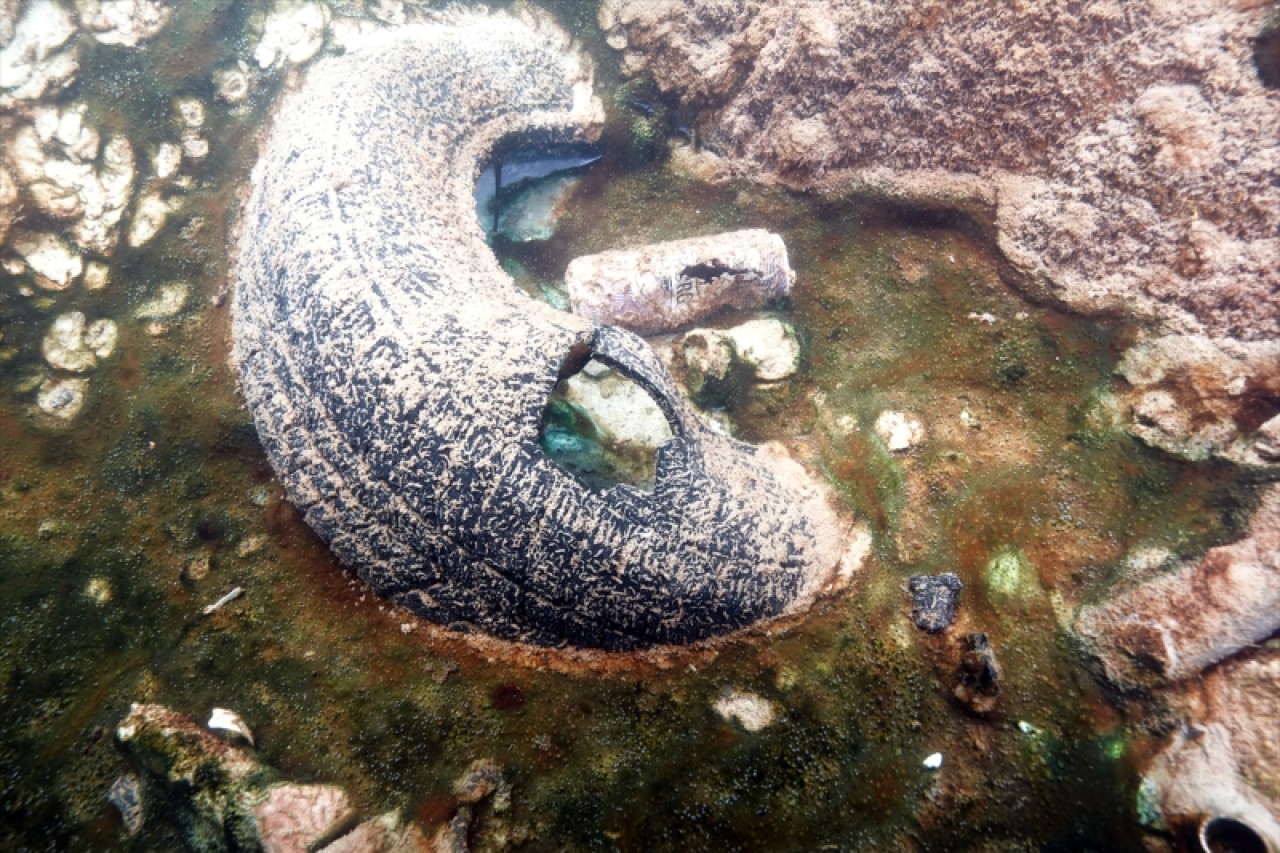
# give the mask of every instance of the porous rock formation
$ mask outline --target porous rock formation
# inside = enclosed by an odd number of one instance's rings
[[[488,15],[457,12],[438,21],[369,35],[341,56],[321,58],[282,101],[263,145],[241,221],[233,309],[234,357],[260,436],[289,496],[345,563],[373,587],[432,621],[530,643],[624,649],[700,640],[804,607],[832,579],[839,557],[839,527],[824,495],[793,461],[714,434],[694,415],[649,347],[631,333],[554,310],[521,294],[488,249],[474,210],[474,186],[485,156],[504,135],[535,130],[590,133],[602,118],[587,69],[560,31],[529,13]],[[538,443],[542,410],[559,376],[570,373],[590,356],[620,371],[652,393],[672,424],[674,438],[658,450],[656,486],[651,493],[623,485],[595,493],[545,456]]]
[[[1154,316],[1176,332],[1259,339],[1280,335],[1280,125],[1280,91],[1266,87],[1255,66],[1255,41],[1276,5],[1266,0],[1055,0],[1033,3],[919,0],[609,0],[601,16],[631,70],[647,69],[660,86],[697,111],[696,135],[739,174],[808,189],[858,191],[904,202],[965,210],[989,229],[1022,286],[1082,309],[1121,308]]]

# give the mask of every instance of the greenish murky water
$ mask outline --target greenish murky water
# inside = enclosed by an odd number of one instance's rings
[[[662,156],[681,123],[640,81],[613,97],[617,63],[593,32],[594,3],[558,4],[559,14],[596,52],[610,115],[604,162],[586,172],[555,238],[521,245],[496,237],[495,249],[528,291],[553,300],[569,259],[611,247],[758,226],[782,233],[798,276],[791,299],[769,309],[794,325],[803,347],[800,373],[774,386],[737,385],[715,401],[742,440],[786,442],[807,458],[871,527],[874,551],[848,593],[822,602],[800,623],[660,665],[635,661],[585,673],[512,660],[424,630],[355,583],[283,499],[227,367],[227,232],[255,152],[254,137],[285,75],[263,74],[247,103],[232,108],[213,99],[211,72],[252,53],[252,3],[178,4],[168,29],[139,49],[86,48],[78,81],[57,100],[88,103],[87,122],[128,136],[140,153],[174,137],[171,98],[193,94],[206,103],[209,156],[194,171],[181,208],[149,244],[115,253],[105,290],[42,291],[21,275],[2,277],[0,396],[0,842],[5,849],[177,849],[182,842],[161,801],[150,803],[141,835],[127,839],[105,793],[127,766],[112,739],[131,701],[159,702],[202,719],[214,705],[234,708],[253,727],[262,759],[291,779],[341,783],[370,814],[399,806],[431,832],[457,809],[450,785],[475,758],[494,758],[514,787],[507,812],[482,812],[472,835],[476,849],[1107,850],[1137,848],[1134,765],[1160,721],[1159,705],[1102,693],[1062,626],[1072,607],[1105,594],[1134,548],[1161,548],[1190,559],[1239,533],[1255,489],[1229,466],[1182,463],[1128,438],[1112,409],[1113,365],[1137,330],[1032,304],[1000,280],[997,260],[961,221],[812,198],[743,183],[708,185],[676,176]],[[72,309],[119,323],[118,349],[91,373],[87,407],[66,431],[47,431],[29,415],[44,367],[40,343],[54,317]],[[920,633],[909,623],[908,576],[953,570],[965,582],[957,631],[988,633],[1003,671],[1001,704],[988,716],[969,714],[953,696],[959,662],[953,639]],[[727,689],[749,690],[774,704],[776,722],[755,734],[719,717],[712,706]],[[920,417],[928,436],[911,451],[892,452],[874,428],[885,409]],[[169,320],[134,319],[136,308],[174,280],[190,285],[185,307]],[[244,596],[207,617],[201,609],[237,586]],[[922,764],[935,751],[944,757],[936,772]]]

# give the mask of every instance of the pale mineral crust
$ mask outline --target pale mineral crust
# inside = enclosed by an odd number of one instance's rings
[[[572,260],[565,271],[565,281],[573,312],[596,323],[619,325],[641,334],[656,334],[685,326],[725,308],[751,309],[788,295],[794,278],[781,237],[759,228],[609,251]]]
[[[625,36],[627,68],[648,70],[660,86],[697,111],[696,137],[739,174],[808,189],[863,192],[907,203],[965,210],[987,228],[1024,287],[1079,308],[1119,308],[1152,316],[1177,332],[1259,339],[1280,335],[1280,93],[1263,85],[1254,63],[1254,42],[1276,5],[1264,0],[1051,0],[1034,3],[915,0],[623,0],[610,4],[610,25]]]
[[[570,136],[592,132],[602,119],[587,67],[557,28],[527,15],[456,13],[439,21],[365,36],[342,56],[320,58],[282,101],[263,145],[240,226],[233,315],[234,359],[263,444],[290,497],[312,526],[369,585],[432,621],[527,643],[621,649],[701,640],[802,608],[833,579],[840,556],[840,529],[824,493],[792,460],[715,435],[690,410],[652,350],[634,334],[555,310],[520,293],[486,245],[472,194],[485,157],[502,137],[525,130]],[[559,377],[592,357],[637,381],[663,408],[675,437],[658,449],[656,485],[651,493],[623,485],[595,493],[547,457],[538,443],[542,412]]]

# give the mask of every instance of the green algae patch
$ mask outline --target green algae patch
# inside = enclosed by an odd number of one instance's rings
[[[1004,603],[1022,603],[1042,592],[1034,568],[1021,550],[1015,547],[1005,547],[996,551],[983,569],[982,577],[987,591],[996,601]]]

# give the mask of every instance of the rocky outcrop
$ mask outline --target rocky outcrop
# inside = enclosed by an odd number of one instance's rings
[[[704,427],[647,344],[629,332],[554,310],[523,295],[497,264],[475,214],[474,187],[483,160],[502,137],[526,130],[569,136],[598,128],[602,110],[591,92],[589,70],[562,32],[539,17],[458,13],[440,22],[367,35],[340,57],[320,58],[280,104],[255,171],[239,237],[233,317],[234,357],[258,432],[290,498],[341,558],[375,588],[431,621],[528,643],[626,649],[704,639],[803,608],[838,577],[842,531],[821,487],[776,451],[739,444]],[[651,493],[625,484],[595,492],[550,459],[539,444],[539,427],[551,390],[592,357],[637,382],[662,407],[675,435],[658,450],[656,482]]]
[[[153,801],[147,809],[169,811],[181,830],[188,849],[205,853],[236,850],[278,853],[383,851],[387,853],[425,853],[430,848],[424,833],[392,812],[362,822],[347,793],[337,785],[301,784],[281,780],[276,772],[257,761],[252,754],[231,745],[182,714],[160,705],[135,704],[116,730],[117,743],[143,774],[144,785],[127,797],[119,797],[113,787],[113,799],[122,799],[126,807],[136,807],[139,796],[149,796]]]
[[[1120,397],[1131,433],[1149,444],[1195,461],[1217,458],[1243,465],[1266,468],[1280,465],[1280,341],[1218,342],[1202,336],[1167,336],[1139,343],[1126,352],[1117,370],[1129,385]]]
[[[1253,44],[1274,4],[1256,0],[1139,0],[1063,0],[1025,5],[966,0],[942,4],[927,0],[753,0],[730,5],[716,0],[623,0],[606,4],[613,41],[626,45],[625,65],[650,72],[658,85],[697,111],[696,136],[740,174],[812,189],[861,192],[900,202],[965,210],[990,230],[1019,282],[1034,291],[1084,309],[1121,308],[1154,316],[1175,331],[1260,340],[1280,334],[1280,159],[1280,92],[1265,86],[1255,66]]]
[[[1196,675],[1208,666],[1259,643],[1280,629],[1280,488],[1272,487],[1265,495],[1244,540],[1213,549],[1199,561],[1135,587],[1103,603],[1082,608],[1075,620],[1075,631],[1097,657],[1110,681],[1123,685],[1147,685],[1164,680],[1176,680]]]

